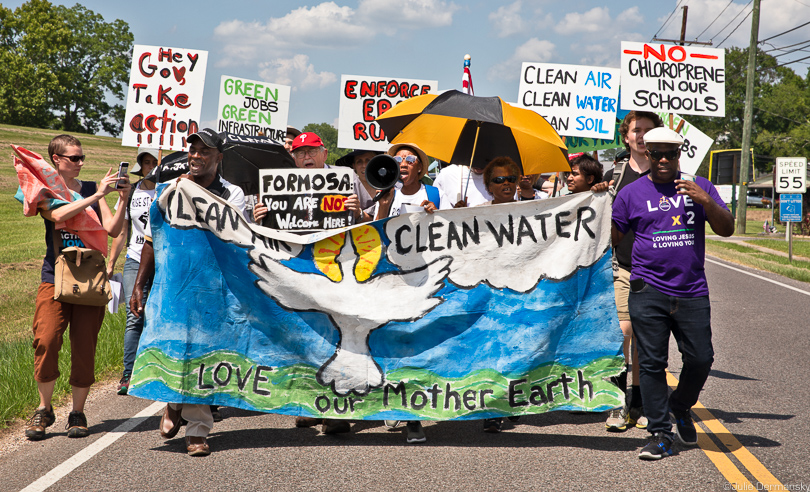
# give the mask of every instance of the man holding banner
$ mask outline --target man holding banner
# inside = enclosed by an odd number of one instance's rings
[[[635,232],[630,280],[629,311],[638,347],[638,361],[644,412],[649,421],[647,429],[652,435],[651,441],[639,452],[639,459],[656,460],[672,454],[673,433],[668,410],[675,416],[678,440],[687,445],[696,445],[698,436],[689,410],[696,402],[710,371],[714,354],[711,341],[710,307],[708,287],[704,270],[705,226],[707,220],[716,234],[727,237],[734,232],[734,219],[712,184],[704,178],[687,179],[679,172],[679,160],[683,138],[669,128],[657,128],[645,133],[644,140],[650,162],[650,174],[625,187],[616,197],[613,210],[613,242],[618,245],[629,231]],[[669,398],[666,373],[670,332],[675,336],[684,362],[678,386]]]
[[[189,136],[188,141],[190,145],[188,153],[189,174],[181,177],[189,179],[215,195],[231,203],[244,214],[245,204],[244,192],[238,187],[229,183],[219,175],[218,169],[223,157],[222,151],[223,141],[214,130],[207,128]],[[160,435],[167,439],[173,438],[178,432],[183,419],[188,422],[185,439],[188,455],[193,456],[205,456],[211,453],[206,439],[213,425],[214,419],[208,404],[168,403],[160,422]],[[130,302],[130,312],[139,317],[144,314],[143,294],[144,286],[154,276],[155,266],[154,248],[151,237],[147,235],[141,255],[141,261]]]

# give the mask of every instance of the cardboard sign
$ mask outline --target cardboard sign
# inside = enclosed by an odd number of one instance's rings
[[[346,209],[344,205],[345,199],[354,193],[354,171],[346,168],[332,168],[313,170],[303,169],[285,170],[269,169],[259,171],[260,187],[260,201],[266,205],[268,209],[263,225],[272,229],[292,231],[314,231],[339,228],[351,225],[352,212]]]
[[[182,151],[187,150],[186,137],[198,131],[208,53],[204,51],[152,46],[134,45],[133,52],[122,145],[136,147],[142,145],[154,148]]]
[[[681,148],[681,155],[679,162],[681,171],[695,175],[705,156],[709,151],[714,142],[712,138],[703,133],[680,116],[680,115],[673,113],[673,125],[676,129],[682,120],[684,124],[679,133],[684,139],[684,143]],[[664,122],[668,126],[669,118],[669,113],[663,112],[657,112]]]
[[[401,101],[420,95],[438,92],[438,81],[410,79],[397,79],[380,77],[341,75],[338,135],[338,148],[382,151],[387,151],[390,146],[382,128],[373,120]]]
[[[623,87],[623,96],[621,102],[621,109],[633,110],[674,112],[704,116],[725,116],[725,78],[724,50],[699,47],[689,47],[674,45],[622,42],[621,67],[621,79]]]
[[[614,136],[616,114],[618,107],[619,79],[619,70],[599,67],[536,63],[523,62],[521,73],[518,98],[518,105],[536,112],[545,118],[560,135],[585,137],[612,140]]]
[[[252,136],[264,136],[283,143],[286,132],[290,100],[290,86],[280,85],[223,75],[220,83],[217,131]]]
[[[625,145],[619,132],[620,120],[614,122],[614,139],[605,139],[581,137],[565,137],[565,142],[569,154],[584,152],[591,152],[596,150],[600,150],[618,148],[624,148]]]

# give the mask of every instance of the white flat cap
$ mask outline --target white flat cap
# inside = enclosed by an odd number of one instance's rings
[[[676,132],[666,127],[659,127],[651,130],[644,134],[643,138],[645,145],[651,143],[662,143],[682,145],[684,141],[683,137]]]

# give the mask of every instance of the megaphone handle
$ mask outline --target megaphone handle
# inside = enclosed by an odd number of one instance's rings
[[[372,203],[376,203],[382,198],[394,189],[394,187],[392,187],[388,189],[379,193],[373,198]]]

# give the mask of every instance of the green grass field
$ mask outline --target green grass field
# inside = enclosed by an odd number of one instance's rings
[[[33,356],[31,326],[36,292],[39,284],[42,259],[45,253],[44,224],[40,217],[23,217],[21,204],[13,198],[18,186],[10,144],[14,144],[46,156],[49,140],[61,132],[47,130],[0,125],[0,190],[0,427],[4,426],[12,419],[28,415],[39,402],[33,377]],[[111,168],[117,169],[120,160],[134,162],[136,154],[132,149],[121,147],[119,139],[77,134],[87,158],[79,179],[98,181]],[[112,378],[119,373],[122,367],[124,319],[123,313],[106,317],[100,336],[96,361],[96,380]],[[69,373],[69,345],[67,338],[60,357],[61,376],[57,382],[56,399],[64,399],[69,392],[67,381]],[[117,194],[113,193],[107,196],[108,205],[114,206]],[[124,261],[118,261],[119,270]]]

